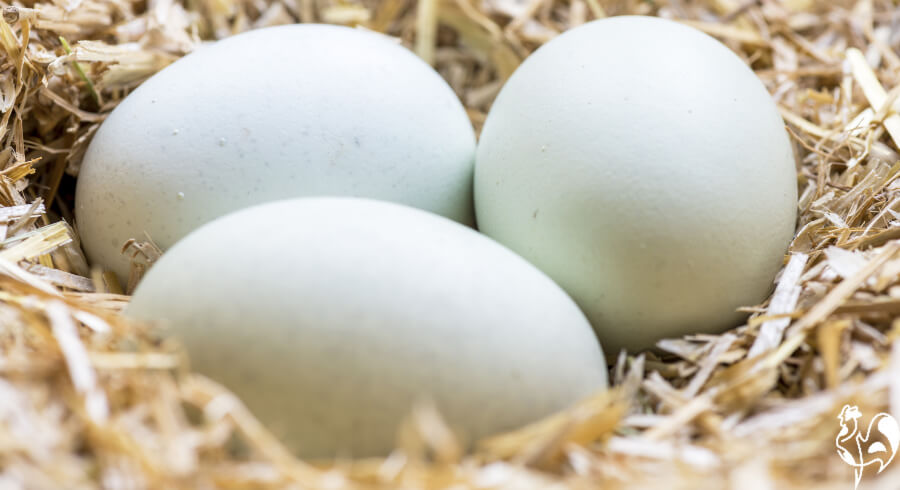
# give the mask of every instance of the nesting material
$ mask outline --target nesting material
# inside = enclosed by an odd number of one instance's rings
[[[5,6],[0,24],[0,349],[0,484],[12,488],[449,488],[786,488],[849,489],[854,471],[837,457],[838,415],[845,403],[859,407],[862,428],[878,411],[900,416],[900,187],[898,177],[900,12],[890,0],[829,1],[640,0],[371,0],[223,0],[124,2],[105,0],[60,0]],[[113,276],[87,267],[72,223],[72,183],[87,144],[102,120],[132,88],[202,42],[258,27],[295,22],[341,22],[391,34],[432,62],[459,95],[478,129],[503,82],[530,52],[565,29],[602,16],[645,13],[681,20],[722,40],[752,67],[774,97],[790,131],[798,160],[799,226],[773,294],[764,304],[746,306],[749,322],[721,335],[699,335],[662,340],[656,354],[620,355],[610,371],[615,388],[534,424],[484,440],[469,454],[432,405],[412,409],[390,458],[301,462],[290,455],[233,395],[216,383],[192,372],[180,349],[149,326],[128,323],[119,313],[127,299]],[[900,461],[895,460],[880,476],[867,469],[859,488],[897,489]],[[139,258],[138,273],[156,254],[143,236],[129,247]]]

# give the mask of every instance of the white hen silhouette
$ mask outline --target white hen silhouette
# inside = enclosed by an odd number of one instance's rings
[[[878,473],[888,466],[896,455],[900,441],[900,424],[890,415],[886,413],[879,413],[871,421],[865,435],[858,432],[858,420],[862,415],[857,406],[845,405],[838,417],[842,428],[835,441],[838,454],[842,460],[855,469],[855,487],[857,489],[865,467],[878,463]]]

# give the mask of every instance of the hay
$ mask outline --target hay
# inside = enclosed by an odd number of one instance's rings
[[[837,415],[843,403],[855,403],[865,415],[885,410],[900,418],[900,157],[900,101],[900,11],[890,0],[860,0],[856,2],[689,0],[419,0],[215,0],[171,1],[58,0],[5,6],[0,24],[0,140],[0,375],[0,488],[510,488],[821,488],[850,489],[853,473],[836,456]],[[229,392],[189,370],[177,346],[160,339],[154,330],[127,322],[117,313],[128,300],[112,276],[88,268],[71,224],[72,180],[92,134],[109,111],[135,86],[206,39],[219,38],[249,29],[299,21],[348,23],[392,34],[432,62],[460,95],[478,128],[503,82],[529,52],[566,29],[600,17],[627,13],[650,14],[678,19],[721,39],[755,69],[775,98],[791,132],[799,159],[800,225],[773,296],[763,305],[748,305],[749,323],[720,335],[697,335],[658,343],[665,355],[620,356],[611,370],[617,387],[528,427],[482,441],[467,455],[432,406],[416,407],[398,438],[398,451],[385,459],[303,462],[293,459]],[[900,462],[877,478],[865,477],[861,488],[899,488]],[[136,242],[129,247],[143,266],[159,254],[152,246]]]

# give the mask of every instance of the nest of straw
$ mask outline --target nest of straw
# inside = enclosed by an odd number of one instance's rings
[[[834,451],[841,405],[856,404],[865,415],[888,411],[900,419],[900,162],[900,102],[900,9],[890,0],[829,1],[797,0],[220,0],[57,0],[33,3],[4,4],[0,33],[0,440],[0,487],[14,489],[319,488],[556,488],[852,488],[853,476]],[[394,35],[435,66],[460,96],[477,129],[505,79],[530,52],[566,29],[594,19],[621,14],[657,15],[682,21],[721,39],[756,71],[779,105],[798,154],[799,227],[772,296],[762,305],[748,305],[749,322],[726,333],[663,340],[656,354],[620,355],[611,370],[615,388],[529,426],[479,442],[471,453],[464,450],[433,407],[414,407],[400,433],[397,452],[384,459],[303,462],[292,457],[225,388],[191,371],[177,347],[148,327],[130,323],[118,313],[129,299],[113,279],[89,268],[79,246],[71,210],[73,184],[86,145],[102,120],[133,87],[203,42],[250,29],[294,22],[323,22],[354,25]],[[865,474],[861,488],[900,488],[900,462],[879,475]],[[135,242],[129,247],[139,269],[158,254],[151,245]]]

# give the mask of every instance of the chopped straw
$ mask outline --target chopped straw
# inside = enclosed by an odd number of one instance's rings
[[[850,489],[854,473],[836,454],[837,416],[844,404],[857,405],[867,421],[881,411],[900,417],[900,149],[900,9],[890,0],[707,0],[221,0],[173,1],[58,0],[5,4],[0,29],[0,411],[0,486],[7,488],[270,488],[361,489],[392,488],[526,488]],[[90,139],[109,112],[139,83],[204,42],[251,29],[299,21],[342,23],[391,34],[434,66],[457,92],[478,130],[503,83],[528,54],[566,29],[594,19],[623,14],[656,15],[684,22],[720,39],[754,69],[774,97],[794,143],[800,197],[798,230],[770,298],[761,305],[745,305],[749,320],[728,332],[662,340],[655,352],[619,355],[610,373],[615,387],[520,429],[466,445],[429,403],[414,407],[398,435],[397,450],[386,458],[303,461],[295,460],[228,389],[192,372],[180,347],[151,326],[133,324],[119,314],[128,299],[111,273],[90,268],[81,252],[72,212],[72,183]],[[136,259],[129,287],[160,253],[145,237],[134,237],[125,251]],[[879,474],[866,470],[859,488],[900,489],[900,461]]]

